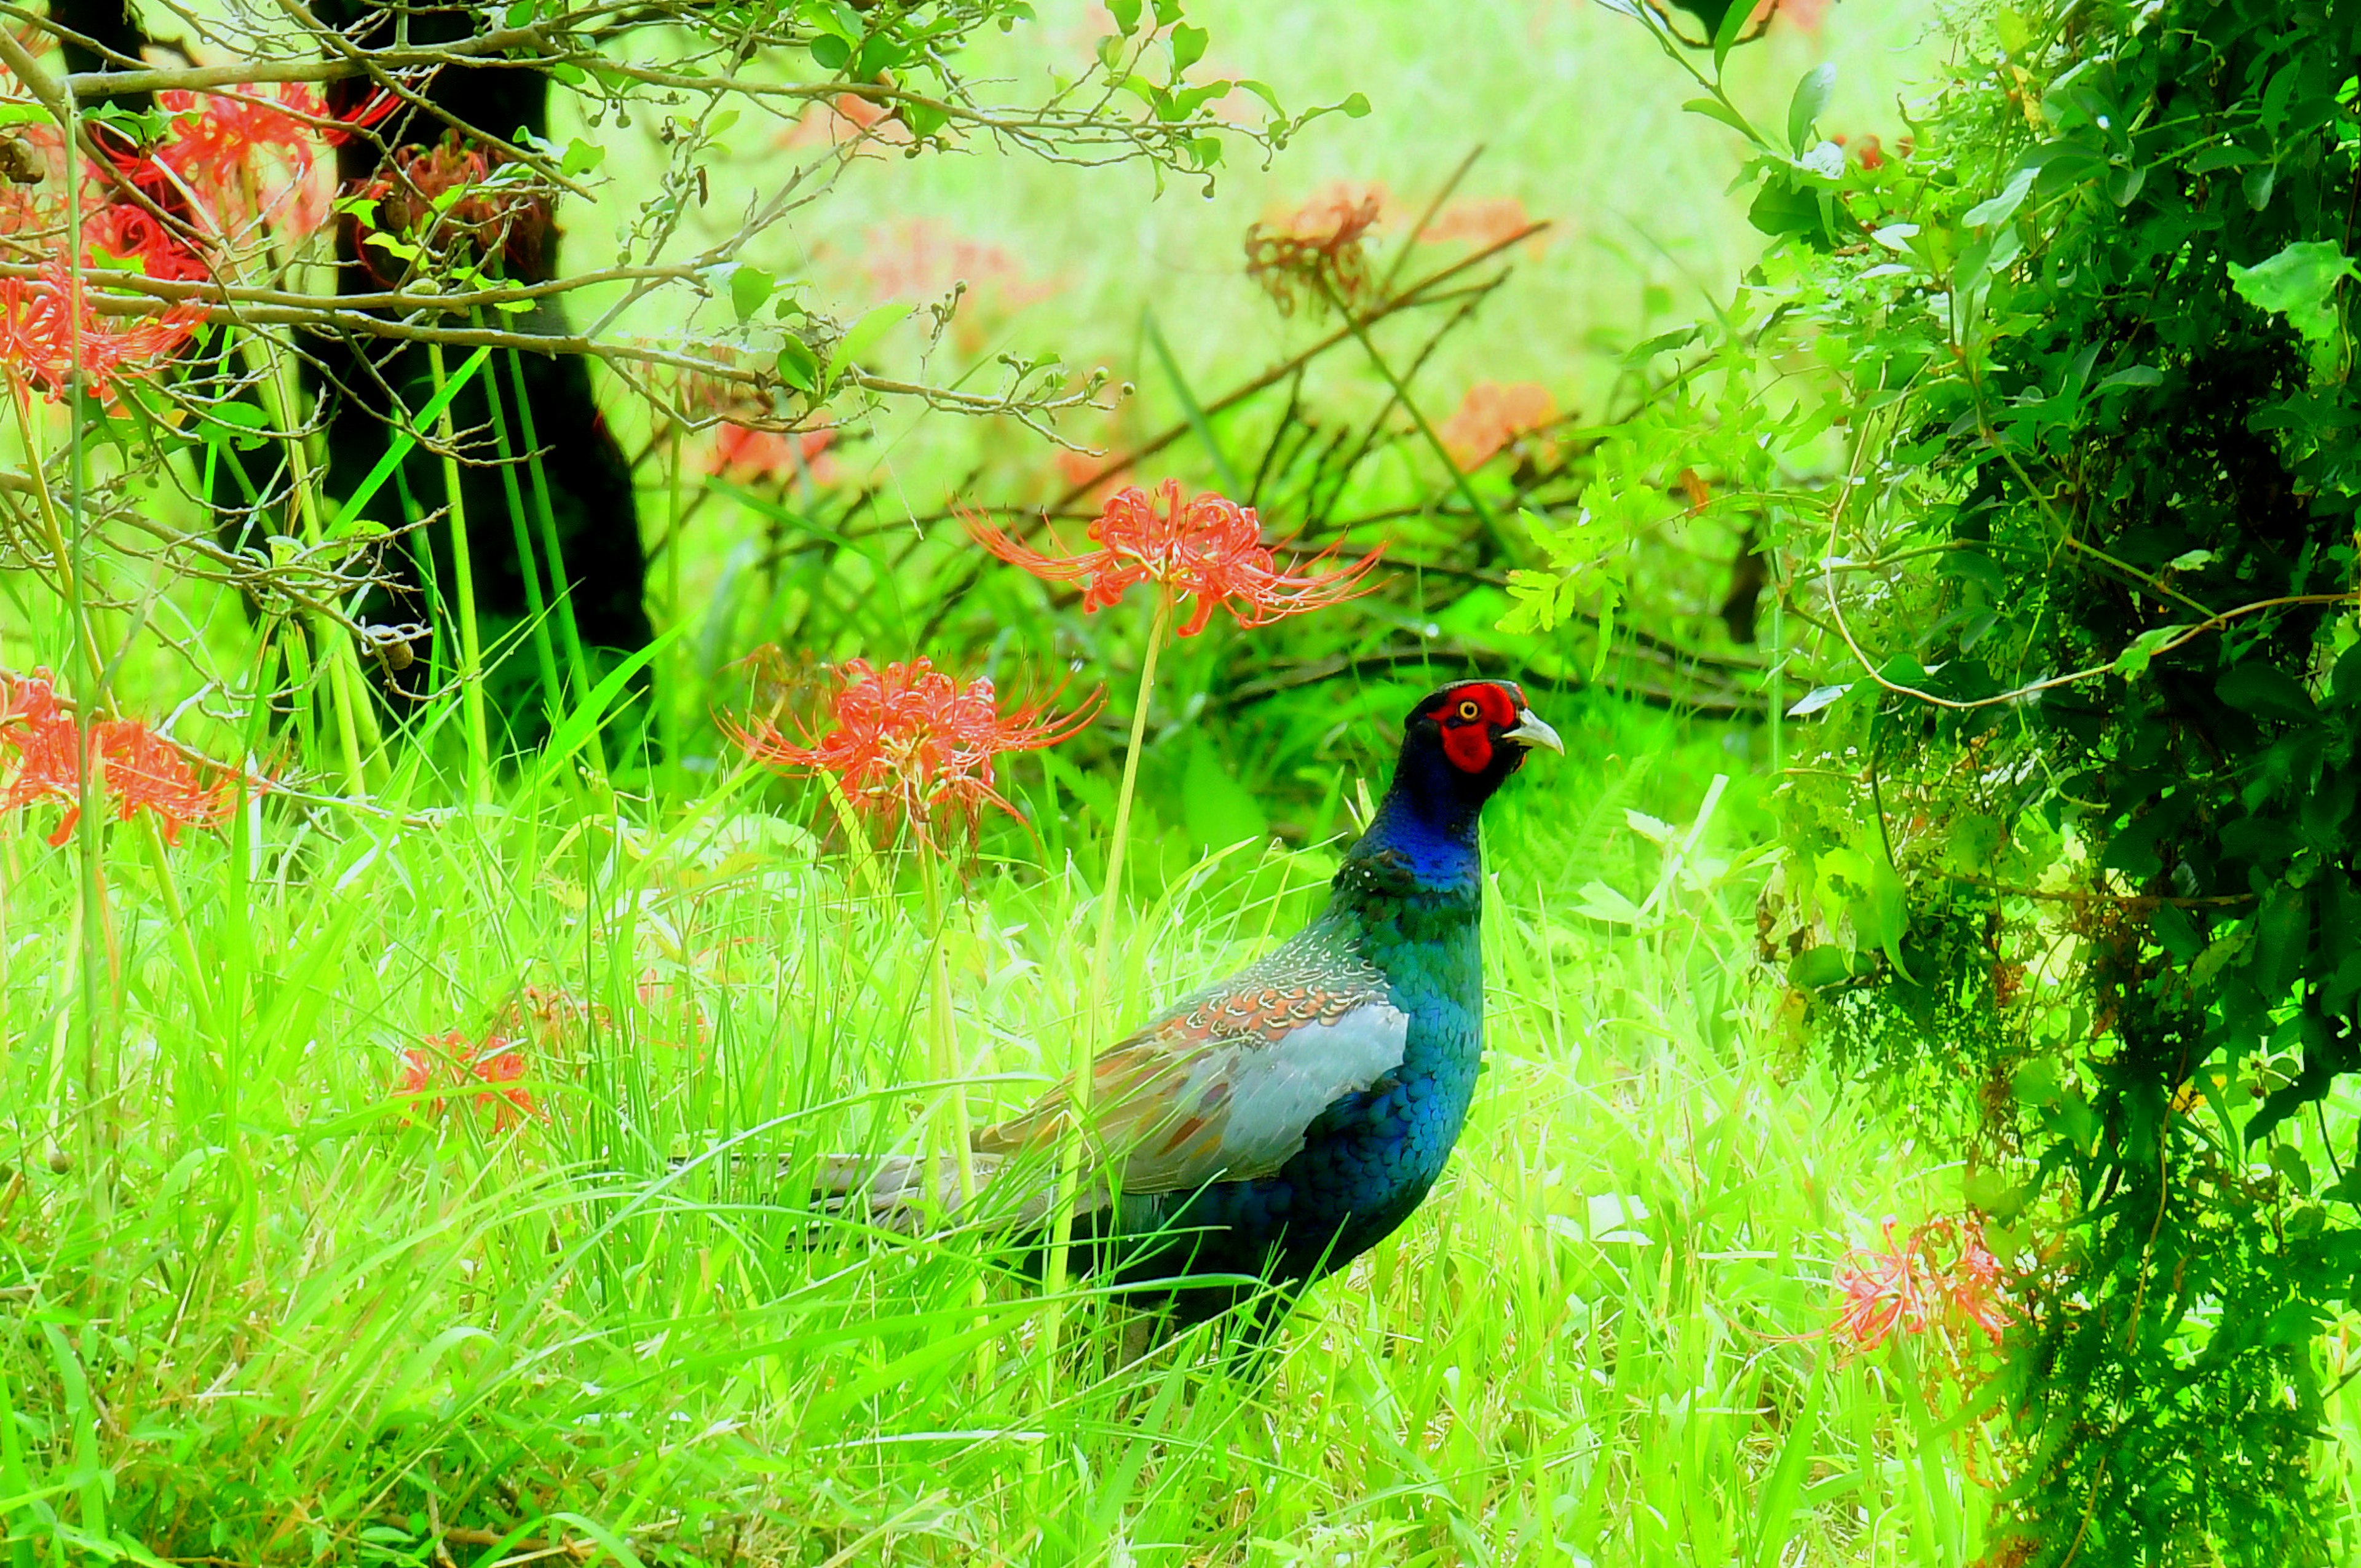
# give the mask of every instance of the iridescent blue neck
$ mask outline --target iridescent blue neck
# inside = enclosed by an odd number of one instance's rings
[[[1391,784],[1364,836],[1347,852],[1347,861],[1392,859],[1410,872],[1415,883],[1432,889],[1473,884],[1481,872],[1477,824],[1481,807],[1499,781],[1461,772],[1432,747],[1406,744]]]

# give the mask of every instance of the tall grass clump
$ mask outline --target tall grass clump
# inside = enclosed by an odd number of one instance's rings
[[[1746,980],[1743,848],[1757,786],[1742,774],[1668,851],[1593,801],[1623,789],[1646,751],[1651,799],[1702,801],[1729,752],[1603,701],[1583,705],[1584,764],[1515,795],[1497,821],[1488,941],[1492,1080],[1452,1171],[1415,1225],[1309,1298],[1268,1378],[1239,1379],[1190,1342],[1126,1363],[1120,1313],[1071,1283],[1066,1343],[1041,1365],[1040,1304],[987,1229],[914,1240],[814,1212],[800,1195],[823,1153],[914,1149],[939,1073],[926,1023],[939,961],[978,1105],[1023,1103],[1057,1070],[1092,949],[1093,898],[1038,868],[1021,831],[988,834],[947,918],[928,923],[917,870],[891,853],[862,880],[741,769],[662,818],[610,809],[556,779],[511,781],[488,813],[433,813],[392,796],[373,819],[251,797],[234,817],[151,858],[121,823],[104,841],[104,1002],[123,1046],[105,1171],[85,1166],[62,1125],[78,904],[71,858],[18,829],[6,834],[6,1244],[9,1536],[38,1561],[113,1550],[249,1561],[495,1559],[554,1545],[627,1561],[1255,1559],[1280,1549],[1366,1560],[1776,1562],[1799,1540],[1817,1556],[1959,1563],[1976,1553],[1977,1483],[1916,1423],[1894,1367],[1827,1339],[1837,1241],[1941,1200],[1948,1181],[1838,1103],[1817,1070],[1773,1078],[1775,1005]],[[1330,855],[1246,845],[1147,891],[1117,929],[1115,995],[1136,1016],[1238,961],[1310,914]],[[1584,917],[1576,874],[1654,902],[1637,925]]]

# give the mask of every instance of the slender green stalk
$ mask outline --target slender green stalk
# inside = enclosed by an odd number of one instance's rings
[[[1051,1242],[1044,1272],[1045,1313],[1041,1332],[1045,1397],[1055,1373],[1061,1296],[1067,1282],[1078,1178],[1090,1127],[1092,1073],[1104,1025],[1112,958],[1115,910],[1122,899],[1130,815],[1160,651],[1171,623],[1174,607],[1170,592],[1159,592],[1144,652],[1139,685],[1111,834],[1106,872],[1101,894],[1087,1004],[1072,1037],[1068,1095],[1073,1126],[1060,1146],[1053,1201]]]
[[[176,883],[160,830],[153,813],[141,813],[137,821],[143,846],[156,877],[159,896],[168,915],[167,926],[173,950],[189,992],[195,1024],[202,1034],[214,1034],[215,1015],[205,976],[206,966],[195,948],[193,927]]]
[[[458,678],[461,684],[468,770],[468,799],[478,806],[488,801],[489,786],[489,741],[471,551],[455,444],[456,428],[447,404],[438,417],[438,434],[442,447],[442,467],[446,494],[446,519],[451,539],[460,639]],[[432,378],[437,395],[443,391],[446,378],[440,344],[429,342],[428,348]]]
[[[555,509],[519,352],[508,350],[510,374],[543,548],[543,558],[549,573],[560,635],[564,642],[576,701],[586,701],[594,685],[573,605],[573,585],[565,569],[563,553],[555,523]],[[601,731],[594,727],[588,737],[596,775],[603,781],[608,774]]]
[[[1325,295],[1415,423],[1422,435],[1453,477],[1455,487],[1505,554],[1513,549],[1500,519],[1476,489],[1411,393],[1407,386],[1378,350],[1357,316],[1323,277],[1320,283]]]
[[[682,490],[683,431],[676,422],[671,430],[668,480],[668,516],[665,538],[666,627],[678,626],[684,616],[682,573],[682,526],[684,521]],[[685,778],[681,765],[680,708],[687,696],[692,652],[684,640],[671,662],[671,679],[662,685],[659,725],[664,751],[664,766],[675,791],[681,789]]]
[[[548,614],[528,515],[520,487],[497,373],[487,372],[481,377],[495,438],[506,508],[509,511],[529,616],[529,635],[544,692],[544,710],[548,720],[554,727],[564,711],[564,696],[548,625]]]
[[[932,1076],[949,1086],[946,1096],[950,1124],[948,1142],[956,1172],[959,1205],[963,1210],[975,1195],[970,1110],[954,1026],[946,938],[947,930],[937,852],[925,842],[917,846],[931,938],[928,973],[928,1008]],[[939,1168],[939,1156],[930,1152],[928,1172],[929,1197]]]
[[[67,514],[71,528],[71,569],[65,573],[71,630],[81,662],[76,849],[82,944],[78,1014],[83,1068],[82,1132],[85,1189],[96,1216],[105,1218],[113,1208],[115,1135],[112,1114],[119,1076],[111,1033],[102,1016],[97,962],[104,935],[104,839],[99,812],[101,790],[93,727],[105,707],[106,665],[101,659],[87,598],[92,531],[84,510],[85,449],[81,318],[86,284],[80,202],[67,202],[67,261],[71,295],[66,302],[67,317],[76,324],[69,339]],[[64,191],[81,190],[77,117],[70,96],[61,130]],[[27,423],[27,468],[38,475],[41,462]]]
[[[382,757],[382,742],[352,641],[340,629],[318,618],[307,616],[306,624],[320,646],[320,662],[328,682],[328,706],[335,726],[347,793],[358,797],[368,790],[363,748]],[[279,430],[286,433],[282,439],[298,531],[307,545],[318,545],[324,539],[315,470],[298,428],[300,404],[286,356],[279,344],[258,333],[243,335],[240,346],[270,403],[269,413]]]
[[[1784,630],[1784,595],[1780,585],[1774,581],[1771,617],[1768,722],[1771,770],[1774,775],[1784,771],[1784,665],[1785,658]]]

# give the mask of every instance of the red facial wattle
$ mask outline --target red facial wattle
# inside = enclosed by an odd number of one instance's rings
[[[1445,724],[1443,734],[1443,744],[1447,758],[1462,771],[1473,773],[1481,772],[1489,764],[1493,752],[1493,746],[1486,726],[1479,721],[1466,724]]]
[[[1473,683],[1449,690],[1427,713],[1438,721],[1444,755],[1456,767],[1468,773],[1481,773],[1492,764],[1495,752],[1494,736],[1516,727],[1520,700],[1500,684]]]

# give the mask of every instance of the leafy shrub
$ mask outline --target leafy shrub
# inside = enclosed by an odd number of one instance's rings
[[[1760,518],[1773,591],[1799,638],[1796,765],[1784,792],[1787,857],[1763,926],[1801,1015],[1848,1067],[1921,1102],[1945,1097],[1968,1163],[1964,1196],[1986,1215],[2024,1305],[2003,1387],[2015,1431],[2016,1562],[2323,1561],[2309,1446],[2322,1412],[2322,1325],[2352,1305],[2361,1258],[2351,1120],[2331,1098],[2361,1062],[2360,653],[2354,583],[2361,461],[2351,261],[2361,153],[2351,114],[2357,7],[2300,3],[2044,4],[1996,7],[1963,25],[1953,79],[1872,159],[1823,135],[1828,67],[1803,80],[1780,137],[1759,131],[1720,85],[1730,28],[1707,66],[1666,43],[1708,93],[1691,104],[1748,137],[1755,225],[1776,238],[1727,315],[1682,345],[1691,430],[1652,414],[1621,435],[1587,537],[1536,530],[1556,569],[1521,580],[1527,625],[1612,587],[1601,565],[1684,466],[1704,474],[1724,508]]]

